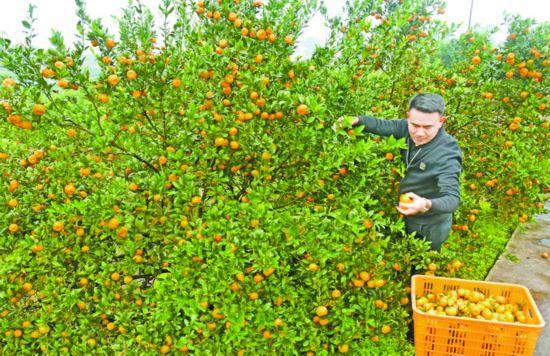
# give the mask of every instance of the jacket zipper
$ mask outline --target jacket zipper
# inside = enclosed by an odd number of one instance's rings
[[[409,162],[410,150],[410,142],[408,137],[407,139],[407,152],[406,159],[407,157],[406,164],[406,172],[418,154],[420,153],[421,149],[420,147]]]

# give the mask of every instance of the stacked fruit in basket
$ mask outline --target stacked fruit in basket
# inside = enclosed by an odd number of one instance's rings
[[[522,305],[515,303],[511,303],[508,299],[503,296],[495,296],[491,295],[487,296],[480,292],[461,288],[459,289],[437,294],[429,293],[423,296],[417,296],[416,303],[417,308],[421,311],[432,315],[451,316],[466,317],[478,319],[512,323],[517,322],[522,323],[526,323],[526,317],[523,311]]]

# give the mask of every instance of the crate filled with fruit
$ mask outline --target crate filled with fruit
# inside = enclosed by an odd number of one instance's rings
[[[412,277],[412,287],[411,292],[414,324],[415,346],[417,354],[450,354],[473,355],[483,354],[530,355],[534,350],[538,336],[544,326],[544,322],[528,289],[520,285],[418,275]]]

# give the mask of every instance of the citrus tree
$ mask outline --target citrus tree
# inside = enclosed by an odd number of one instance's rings
[[[311,353],[412,351],[404,337],[409,321],[408,288],[411,265],[435,274],[483,277],[483,268],[467,255],[484,256],[492,236],[489,222],[525,220],[538,210],[546,185],[543,141],[548,134],[543,77],[548,64],[545,25],[519,35],[493,50],[484,34],[471,33],[456,40],[456,57],[433,56],[450,44],[445,39],[451,30],[436,17],[444,11],[441,1],[398,1],[348,2],[343,16],[331,18],[317,1],[160,1],[161,24],[154,24],[152,11],[138,2],[129,4],[119,19],[119,33],[111,34],[99,20],[88,17],[83,0],[77,0],[78,40],[71,46],[54,30],[49,50],[32,47],[35,20],[32,5],[25,21],[26,39],[23,45],[0,39],[0,58],[8,73],[1,78],[1,208],[0,323],[4,332],[0,341],[5,352],[124,352],[131,349],[146,353],[194,352],[268,352]],[[421,91],[440,91],[449,101],[448,128],[460,140],[465,156],[463,202],[452,237],[442,254],[428,252],[428,244],[404,233],[404,223],[395,210],[398,186],[404,170],[399,158],[404,141],[366,136],[360,128],[332,131],[332,124],[338,116],[365,114],[394,118],[403,115],[411,95]],[[311,59],[293,58],[298,38],[310,18],[318,11],[325,16],[332,32],[326,45],[317,49]],[[524,20],[514,19],[510,28],[517,33]],[[90,73],[90,66],[99,68],[97,76]],[[513,52],[517,63],[506,58]],[[489,255],[495,260],[498,248]]]

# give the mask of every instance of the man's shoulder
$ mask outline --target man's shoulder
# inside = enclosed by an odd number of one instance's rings
[[[447,144],[458,147],[459,149],[458,141],[455,137],[444,130],[443,141],[446,145]]]
[[[462,157],[462,152],[459,146],[458,141],[454,136],[444,131],[444,134],[442,139],[442,143],[439,147],[442,148],[440,151],[441,155],[450,156],[448,155]]]

